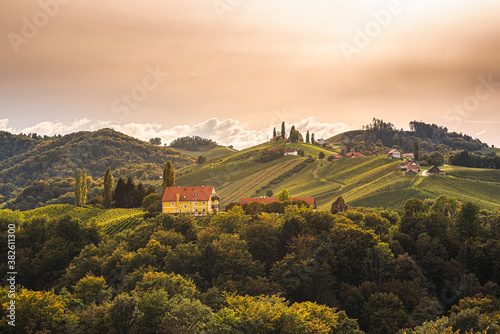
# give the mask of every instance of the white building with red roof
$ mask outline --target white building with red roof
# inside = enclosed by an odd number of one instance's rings
[[[178,214],[185,213],[203,216],[208,214],[217,213],[219,209],[219,198],[213,186],[202,186],[200,187],[167,187],[162,198],[162,213],[167,214]]]

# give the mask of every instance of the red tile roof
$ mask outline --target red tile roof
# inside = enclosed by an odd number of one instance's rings
[[[179,201],[196,201],[194,200],[203,201],[208,201],[214,188],[213,186],[206,186],[202,187],[170,187],[166,188],[165,192],[162,199],[162,202],[177,201],[176,195],[180,194]]]
[[[350,153],[346,153],[346,157],[354,157],[352,156],[356,157],[363,156],[365,155],[359,152],[348,152]]]
[[[240,203],[241,205],[250,203],[254,202],[258,202],[262,203],[267,204],[278,201],[278,198],[273,198],[267,197],[265,198],[245,198],[241,199]],[[313,197],[292,197],[289,201],[294,201],[301,200],[306,202],[311,205],[311,207],[315,208],[315,198]]]
[[[397,149],[393,149],[389,151],[388,154],[391,154],[397,151]]]
[[[288,148],[284,151],[287,153],[291,153],[296,152],[298,151],[296,149],[292,149]]]

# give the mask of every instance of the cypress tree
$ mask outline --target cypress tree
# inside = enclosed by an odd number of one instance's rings
[[[136,189],[137,189],[134,181],[132,177],[128,177],[125,187],[125,207],[129,208],[133,208],[134,206],[134,198],[136,193]]]
[[[286,138],[286,135],[285,130],[286,132],[285,123],[286,122],[282,122],[281,131],[281,135],[283,140],[287,139]]]
[[[416,137],[414,139],[414,158],[418,163],[420,156],[419,139],[420,138]]]
[[[311,135],[311,144],[315,145],[313,144],[317,143],[315,141],[315,137],[313,132]]]
[[[310,138],[309,131],[307,131],[306,136],[306,143],[309,143],[310,140],[308,139]]]
[[[171,161],[170,160],[166,162],[165,167],[163,173],[162,195],[162,197],[167,187],[175,187],[175,170]]]
[[[276,128],[274,128],[273,131],[273,138],[276,138],[277,134],[276,132]]]
[[[104,178],[104,186],[103,203],[105,208],[111,208],[113,197],[113,178],[110,167],[108,167]]]
[[[86,204],[87,196],[87,173],[85,172],[81,180],[81,198],[80,196],[81,201],[81,205],[85,205]]]
[[[115,188],[114,195],[114,199],[116,206],[117,207],[121,208],[125,208],[126,206],[126,183],[124,179],[120,178],[117,183]]]
[[[83,172],[79,171],[75,180],[75,205],[77,206],[81,206],[81,186],[82,182],[81,181],[82,177],[82,173]]]

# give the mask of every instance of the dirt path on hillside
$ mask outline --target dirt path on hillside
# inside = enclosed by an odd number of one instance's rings
[[[312,175],[313,173],[314,178],[318,179],[319,178],[317,174],[317,172],[321,166],[322,160],[323,159],[318,159],[318,163],[317,167],[313,170]]]

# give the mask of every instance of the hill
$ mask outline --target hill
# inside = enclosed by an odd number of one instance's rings
[[[396,129],[392,123],[387,123],[382,120],[373,119],[372,123],[364,126],[362,130],[356,130],[347,132],[328,138],[326,141],[333,144],[344,145],[347,151],[355,150],[370,154],[384,154],[391,148],[395,148],[407,152],[413,152],[415,138],[419,139],[421,153],[430,153],[436,151],[446,154],[460,150],[465,150],[479,154],[487,154],[493,152],[497,154],[500,150],[491,148],[486,144],[465,134],[453,132],[449,132],[447,128],[433,124],[428,124],[423,122],[413,121],[409,123],[410,131],[405,131],[401,129]]]
[[[0,204],[12,199],[24,188],[36,181],[58,178],[74,178],[77,170],[83,170],[91,177],[95,179],[103,177],[107,167],[111,167],[115,177],[132,176],[136,179],[145,180],[160,174],[164,164],[168,160],[172,160],[176,169],[191,164],[195,161],[193,157],[169,148],[152,145],[110,129],[103,129],[95,132],[77,132],[63,136],[47,137],[19,135],[14,135],[4,132],[0,132],[0,187],[1,193]]]
[[[460,201],[473,201],[485,209],[500,209],[500,170],[476,169],[452,166],[442,168],[449,174],[444,176],[406,176],[399,168],[400,161],[396,161],[379,156],[373,156],[341,159],[329,162],[325,159],[318,159],[308,163],[306,158],[294,156],[281,156],[271,161],[263,163],[255,162],[259,155],[265,148],[266,143],[245,150],[227,155],[218,161],[213,160],[210,164],[199,166],[189,166],[179,170],[176,184],[180,186],[208,185],[215,186],[221,198],[222,207],[232,202],[239,202],[241,198],[265,196],[267,190],[271,190],[275,194],[287,187],[292,197],[316,197],[319,209],[327,210],[337,196],[342,195],[348,203],[354,206],[381,207],[401,209],[406,200],[413,197],[423,199],[434,199],[444,194],[456,197]],[[317,146],[302,144],[294,144],[314,152]],[[318,158],[318,154],[312,156]]]

